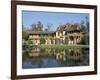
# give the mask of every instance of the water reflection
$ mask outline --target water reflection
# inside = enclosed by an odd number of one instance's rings
[[[30,68],[44,68],[48,67],[46,68],[51,67],[62,67],[77,66],[88,66],[89,64],[89,49],[87,48],[75,48],[61,49],[63,50],[58,49],[54,49],[50,48],[51,49],[45,49],[33,48],[32,52],[31,53],[23,54],[23,60],[22,60],[23,62],[22,67],[23,69]]]

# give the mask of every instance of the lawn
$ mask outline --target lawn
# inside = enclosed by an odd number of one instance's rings
[[[74,48],[89,48],[89,45],[58,45],[60,44],[52,45],[47,45],[41,44],[43,45],[37,45],[38,48],[52,48],[61,49]]]

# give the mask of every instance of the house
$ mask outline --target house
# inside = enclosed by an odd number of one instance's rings
[[[30,41],[31,40],[32,41],[34,45],[44,44],[48,45],[55,44],[73,44],[71,45],[75,44],[79,44],[81,42],[83,37],[84,37],[84,34],[81,29],[81,25],[77,23],[72,24],[68,23],[64,25],[60,25],[57,29],[56,31],[28,31]]]

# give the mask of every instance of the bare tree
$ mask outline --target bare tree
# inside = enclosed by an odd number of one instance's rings
[[[36,31],[43,31],[43,25],[41,21],[39,21],[35,24],[34,22],[31,26],[31,30]]]
[[[48,23],[46,27],[48,27],[44,30],[48,31],[52,31],[51,30],[53,26],[52,24]]]

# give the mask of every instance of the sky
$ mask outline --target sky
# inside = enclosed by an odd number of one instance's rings
[[[69,22],[70,23],[81,23],[79,22],[84,21],[85,23],[86,19],[86,16],[89,20],[89,14],[85,13],[71,13],[65,12],[67,13],[61,12],[47,12],[33,11],[22,11],[22,22],[23,26],[29,28],[34,22],[35,24],[39,21],[41,21],[44,26],[44,30],[49,23],[51,25],[52,24],[51,30],[56,30],[57,27],[61,24],[65,24]]]

